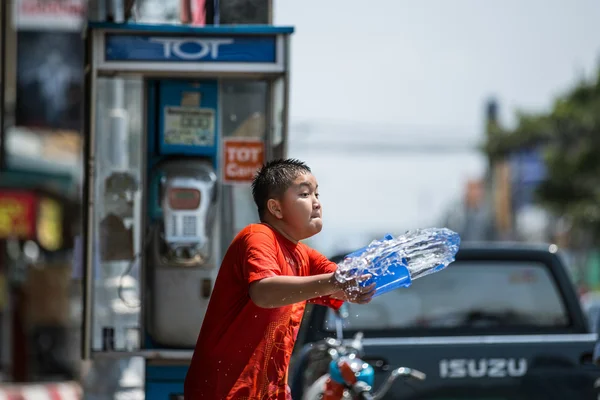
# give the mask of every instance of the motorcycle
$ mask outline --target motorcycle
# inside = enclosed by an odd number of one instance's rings
[[[362,360],[363,352],[362,340],[363,334],[358,332],[350,343],[345,343],[342,336],[343,330],[342,326],[346,311],[342,308],[336,315],[337,339],[329,338],[315,345],[309,357],[309,362],[305,371],[305,382],[309,382],[308,386],[304,392],[303,400],[378,400],[384,397],[398,378],[412,379],[422,381],[427,377],[423,372],[405,367],[400,367],[393,370],[378,390],[373,394],[374,374],[374,367]]]

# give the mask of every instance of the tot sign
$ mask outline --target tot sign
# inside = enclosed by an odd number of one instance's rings
[[[223,158],[224,162],[223,169],[223,183],[250,183],[258,169],[260,169],[264,162],[265,145],[263,141],[258,139],[225,138],[223,144]]]

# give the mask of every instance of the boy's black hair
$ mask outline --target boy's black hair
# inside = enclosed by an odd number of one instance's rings
[[[291,186],[293,182],[300,174],[311,173],[311,169],[302,161],[295,159],[277,159],[266,163],[257,173],[254,178],[252,184],[252,194],[258,210],[259,217],[262,222],[268,199],[281,198],[286,190]]]

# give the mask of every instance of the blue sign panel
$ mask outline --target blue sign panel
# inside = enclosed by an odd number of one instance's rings
[[[113,34],[105,36],[105,61],[136,61],[171,62],[210,62],[233,63],[276,63],[276,40],[275,36],[192,37],[154,36]]]
[[[547,173],[545,164],[542,153],[542,149],[538,148],[533,148],[512,153],[509,158],[511,170],[512,190],[513,208],[517,211],[523,207],[534,203],[535,199],[535,192],[538,186],[545,178]]]

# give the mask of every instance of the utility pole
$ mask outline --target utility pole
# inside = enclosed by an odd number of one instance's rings
[[[495,211],[495,226],[501,239],[507,239],[511,237],[512,233],[514,218],[512,207],[511,171],[509,162],[505,157],[499,158],[495,155],[488,155],[488,161],[489,187],[491,190],[491,202]],[[498,135],[499,122],[498,111],[499,106],[496,98],[491,98],[486,105],[486,141],[489,141],[493,135]]]

